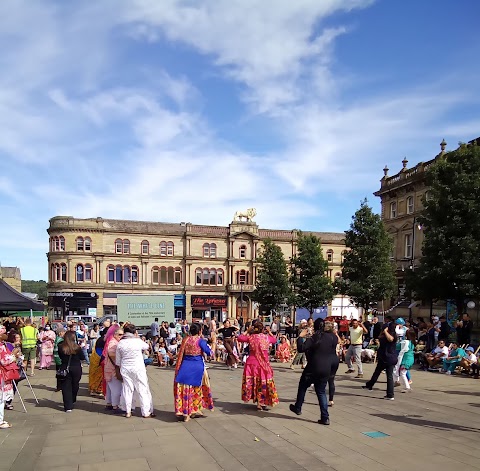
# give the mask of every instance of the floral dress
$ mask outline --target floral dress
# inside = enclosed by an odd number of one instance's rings
[[[14,396],[13,385],[12,380],[4,380],[4,369],[0,367],[0,400],[3,402],[8,402],[12,401]],[[0,345],[0,365],[5,366],[10,364],[16,362],[16,358],[6,347],[5,343],[1,342]]]
[[[214,406],[212,396],[208,375],[205,369],[203,354],[204,353],[211,357],[212,353],[205,339],[194,336],[187,336],[183,341],[178,356],[175,374],[174,387],[175,413],[178,416],[188,416],[200,412],[203,408],[213,410]]]
[[[252,401],[261,406],[274,406],[278,404],[279,400],[275,384],[273,378],[273,371],[269,362],[269,353],[270,345],[276,343],[277,339],[273,335],[259,334],[251,335],[240,335],[237,341],[249,344],[249,355],[246,361],[243,374],[242,385],[242,401],[247,402]]]

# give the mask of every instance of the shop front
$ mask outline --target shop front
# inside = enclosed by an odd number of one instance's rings
[[[48,306],[54,320],[63,320],[70,315],[82,315],[86,316],[91,315],[96,315],[98,294],[94,292],[48,292]]]
[[[227,316],[227,296],[196,295],[191,295],[192,317],[193,320],[202,320],[208,317],[214,319],[218,322],[223,322]]]
[[[174,302],[175,318],[178,319],[186,319],[186,297],[185,295],[181,295],[175,294],[174,297]]]

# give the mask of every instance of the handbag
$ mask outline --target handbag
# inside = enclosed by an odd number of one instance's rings
[[[16,380],[20,379],[20,373],[19,368],[15,361],[9,364],[2,366],[3,372],[3,376],[5,381],[9,381]]]
[[[109,354],[108,357],[110,360],[115,369],[115,375],[116,379],[122,382],[123,381],[123,377],[120,371],[120,367],[113,362],[113,361]]]
[[[56,377],[59,379],[65,379],[69,372],[70,364],[72,356],[71,354],[69,357],[68,363],[66,368],[62,368],[58,369],[56,373]]]

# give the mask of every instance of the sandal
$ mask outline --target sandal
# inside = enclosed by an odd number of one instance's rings
[[[8,423],[8,422],[4,422],[0,424],[0,429],[5,429],[13,427]]]
[[[7,410],[13,410],[14,408],[14,406],[10,404],[8,405],[6,405],[5,408]]]
[[[131,418],[131,413],[125,413],[123,416],[126,418]]]
[[[143,416],[143,418],[148,419],[148,418],[152,418],[156,417],[156,414],[152,413],[151,414],[147,416]]]
[[[334,406],[334,401],[329,401],[328,404],[328,406],[331,406],[329,407]]]

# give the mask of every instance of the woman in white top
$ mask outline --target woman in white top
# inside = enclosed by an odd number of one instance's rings
[[[175,325],[172,321],[169,326],[168,331],[169,340],[175,339],[177,335],[177,331],[175,327]]]
[[[123,378],[122,389],[122,394],[125,405],[125,417],[130,418],[134,393],[137,392],[138,397],[140,404],[142,416],[146,418],[154,417],[153,410],[153,402],[143,357],[143,351],[149,350],[149,346],[135,335],[137,330],[131,324],[124,327],[124,334],[122,339],[118,344],[116,351],[115,364],[120,367],[120,372]]]

